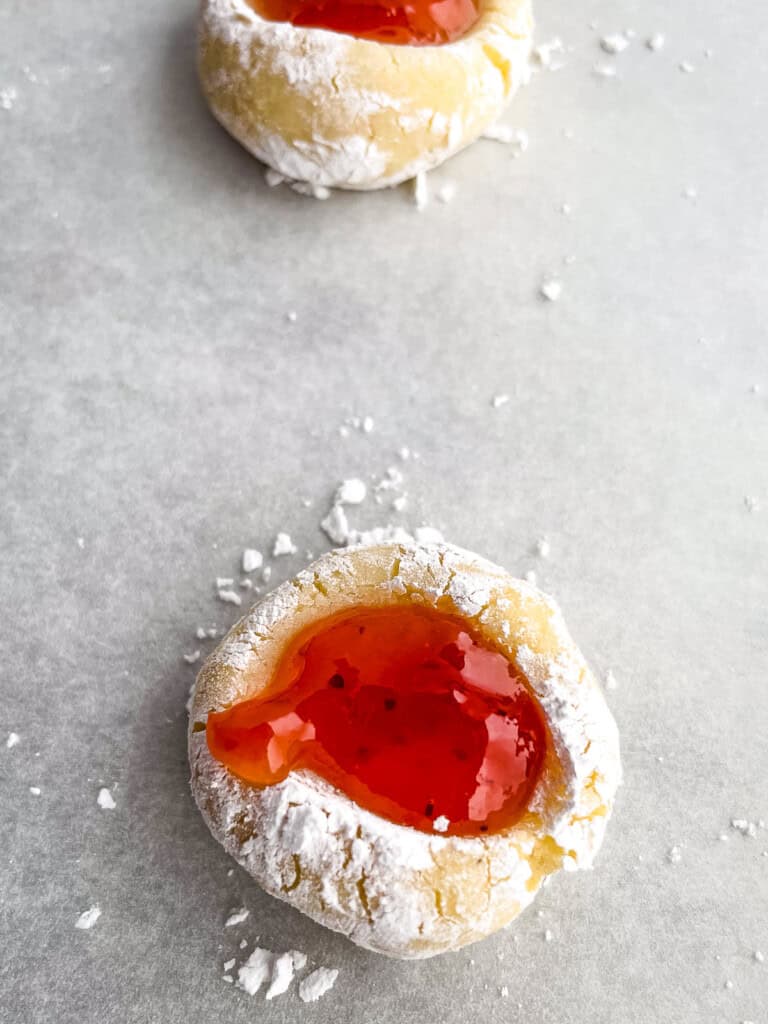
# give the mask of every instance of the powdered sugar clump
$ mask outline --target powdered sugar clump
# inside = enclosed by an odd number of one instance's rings
[[[299,984],[299,997],[306,1003],[317,1001],[333,987],[339,974],[338,969],[320,968],[314,971]]]
[[[103,786],[99,791],[97,798],[97,803],[100,808],[106,810],[112,810],[116,808],[116,803],[109,789]]]
[[[279,532],[275,539],[272,552],[274,558],[286,555],[291,555],[296,553],[298,549],[293,543],[289,534],[285,532]]]
[[[240,908],[231,911],[225,922],[225,927],[231,927],[239,924],[245,921],[248,917],[250,912],[245,908]]]
[[[11,749],[20,743],[20,739],[19,734],[15,732],[10,732],[7,738],[6,743],[6,748]]]
[[[80,915],[75,923],[75,928],[83,930],[89,930],[94,926],[101,915],[102,911],[98,905],[94,905]]]

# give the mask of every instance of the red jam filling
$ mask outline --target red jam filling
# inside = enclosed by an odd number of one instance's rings
[[[262,786],[275,784],[295,769],[308,769],[330,782],[362,807],[396,823],[429,832],[469,835],[498,831],[515,823],[525,811],[542,766],[547,739],[542,713],[509,659],[474,639],[463,621],[421,607],[399,607],[384,609],[360,609],[331,618],[300,635],[280,661],[271,685],[261,695],[208,716],[207,741],[213,755],[244,781]]]
[[[296,26],[324,29],[384,43],[411,45],[438,45],[460,38],[479,18],[478,0],[382,0],[248,0],[252,7],[266,20],[288,22]]]

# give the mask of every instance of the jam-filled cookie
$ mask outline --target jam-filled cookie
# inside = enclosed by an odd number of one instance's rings
[[[492,564],[454,546],[386,544],[331,552],[253,607],[209,658],[198,677],[191,708],[189,743],[193,794],[213,834],[264,889],[367,948],[396,957],[424,957],[463,946],[505,926],[530,903],[544,880],[555,870],[589,867],[602,841],[621,773],[617,729],[599,688],[549,597]]]
[[[217,120],[254,155],[287,178],[317,186],[363,189],[394,185],[436,165],[477,138],[496,119],[516,89],[527,79],[532,35],[530,0],[282,0],[202,0],[199,34],[199,70],[203,91]]]

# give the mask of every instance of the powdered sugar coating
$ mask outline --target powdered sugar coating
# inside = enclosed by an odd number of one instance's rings
[[[215,117],[251,152],[285,178],[319,187],[362,189],[393,185],[435,166],[473,140],[494,121],[515,91],[528,80],[532,25],[529,0],[505,0],[500,4],[481,4],[481,18],[459,41],[435,47],[399,46],[359,39],[345,34],[264,20],[246,0],[204,0],[200,24],[200,71],[203,88]]]
[[[600,845],[620,777],[617,730],[601,692],[568,635],[558,609],[548,597],[485,560],[447,544],[394,544],[333,551],[260,602],[238,623],[202,668],[193,701],[189,742],[193,792],[212,831],[234,857],[266,890],[369,949],[400,957],[424,957],[474,941],[506,924],[531,902],[545,877],[556,870],[589,867]],[[258,789],[241,782],[210,755],[202,726],[209,711],[255,694],[267,684],[286,640],[311,623],[346,607],[383,605],[414,601],[465,617],[476,631],[514,660],[544,710],[552,742],[528,812],[511,830],[472,838],[425,833],[391,823],[367,811],[310,772],[294,772],[278,785]]]

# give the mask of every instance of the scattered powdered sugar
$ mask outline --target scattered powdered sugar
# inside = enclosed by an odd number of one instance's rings
[[[10,732],[7,738],[6,743],[6,748],[11,749],[19,744],[21,738],[19,734],[15,732]]]
[[[457,185],[453,182],[446,182],[439,187],[436,194],[438,201],[444,204],[447,204],[453,201],[457,193]]]
[[[435,831],[441,833],[446,832],[450,825],[450,821],[445,815],[441,815],[434,819],[432,826]]]
[[[754,838],[757,836],[758,828],[764,828],[765,824],[761,821],[756,822],[738,818],[733,818],[730,823],[732,829],[739,832],[744,836],[750,838]]]
[[[558,36],[547,42],[538,44],[532,50],[532,57],[534,68],[547,68],[553,70],[560,65],[553,66],[553,56],[556,54],[561,54],[565,52],[563,42]]]
[[[507,985],[500,987],[499,993],[501,998],[509,998],[509,989]]]
[[[667,859],[669,863],[674,864],[680,863],[682,859],[682,851],[680,845],[674,845],[669,850],[667,854]]]
[[[98,905],[94,905],[87,910],[80,914],[75,923],[75,928],[83,930],[89,930],[94,926],[101,915],[102,911]]]
[[[300,982],[299,989],[299,997],[306,1003],[315,1002],[332,989],[337,979],[339,970],[320,967]]]
[[[607,53],[614,55],[622,53],[630,44],[630,40],[625,34],[619,33],[615,33],[604,36],[600,40],[600,47]]]
[[[613,672],[609,670],[606,675],[605,680],[605,686],[607,690],[615,691],[618,687],[618,682],[615,677]]]
[[[232,970],[236,963],[236,958],[232,958],[224,962],[223,966],[224,972],[228,972]]]
[[[197,649],[190,653],[186,653],[182,654],[183,660],[188,664],[193,664],[197,662],[201,657],[201,653],[199,649]]]
[[[321,528],[334,544],[342,545],[346,543],[350,533],[349,525],[346,514],[343,508],[340,504],[334,504],[331,508],[326,516],[321,522]]]
[[[250,911],[245,907],[237,909],[231,911],[225,922],[224,927],[230,927],[235,926],[243,922],[248,918]]]
[[[510,397],[507,393],[494,395],[491,404],[494,409],[497,409],[506,404],[510,401]]]
[[[657,32],[651,35],[646,41],[646,47],[653,52],[661,51],[664,48],[666,40],[664,34]]]
[[[112,810],[116,808],[116,803],[109,789],[103,786],[99,791],[97,797],[97,803],[100,808],[106,810]]]
[[[242,606],[242,598],[236,591],[229,589],[220,589],[217,593],[218,599],[224,603],[231,604],[238,607]]]
[[[607,79],[616,77],[617,73],[616,66],[602,62],[600,62],[593,65],[592,72],[595,76]]]
[[[761,964],[765,962],[765,956],[762,951],[756,950],[753,954],[753,958],[756,962]]]
[[[529,137],[527,132],[522,129],[518,129],[508,125],[497,122],[487,128],[482,134],[481,138],[497,142],[515,147],[514,156],[516,157],[526,152],[529,145]]]
[[[544,537],[542,537],[537,540],[535,547],[536,554],[543,558],[549,557],[551,550],[551,545],[548,539]]]
[[[692,74],[695,70],[695,66],[689,61],[681,61],[678,66],[680,71],[687,74]]]
[[[553,933],[550,929],[546,929],[543,936],[545,942],[550,943],[554,939]]]
[[[561,297],[563,286],[561,281],[557,279],[551,278],[545,280],[541,285],[539,290],[542,297],[550,302],[557,302]]]
[[[367,488],[364,482],[358,478],[352,478],[342,481],[338,488],[334,499],[336,504],[345,505],[356,505],[360,504],[365,500],[367,493]]]
[[[263,567],[263,555],[259,550],[251,548],[246,548],[243,552],[241,562],[243,573],[251,573]]]
[[[750,495],[744,496],[744,505],[748,512],[754,512],[759,511],[760,507],[760,503],[757,497]]]
[[[265,995],[266,1000],[270,1001],[288,991],[297,972],[303,970],[308,962],[306,954],[296,949],[280,954],[262,947],[256,947],[238,972],[238,984],[248,994],[252,996],[258,993],[264,984],[268,986]],[[236,962],[233,958],[224,965],[225,970],[230,970]]]
[[[413,197],[417,210],[421,212],[426,209],[429,203],[429,192],[426,171],[420,171],[412,180]]]
[[[290,951],[276,957],[273,962],[270,983],[269,987],[265,995],[267,1001],[285,993],[292,983],[296,969],[300,969],[306,965],[307,959],[306,955],[297,951]]]
[[[238,970],[238,982],[247,994],[254,996],[270,977],[274,955],[271,951],[257,946],[247,960]]]
[[[293,543],[289,534],[285,532],[279,532],[275,539],[272,551],[273,557],[276,557],[295,554],[298,549]]]
[[[30,794],[34,796],[41,796],[41,788],[37,786],[30,786],[29,789]]]
[[[18,95],[16,88],[11,86],[0,89],[0,109],[7,110],[11,110],[13,107]]]

